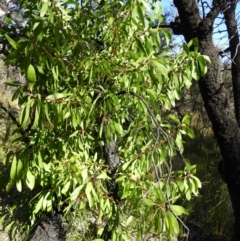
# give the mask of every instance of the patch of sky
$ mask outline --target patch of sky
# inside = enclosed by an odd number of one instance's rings
[[[225,24],[223,17],[223,13],[220,13],[218,17],[216,19],[214,23],[213,30],[214,28],[213,35],[213,39],[216,46],[219,50],[223,50],[227,48],[229,40]],[[165,13],[171,13],[171,14],[168,18],[169,21],[173,21],[175,16],[177,15],[177,11],[176,7],[174,7],[173,1],[165,0],[161,0],[160,2],[162,6]],[[207,0],[209,1],[203,1],[203,7],[200,2],[202,1],[199,1],[199,10],[202,17],[207,15],[210,10],[212,6],[212,0]],[[240,5],[238,2],[236,12],[236,18],[239,23],[240,23]],[[180,42],[184,39],[183,38],[179,38],[178,42]]]

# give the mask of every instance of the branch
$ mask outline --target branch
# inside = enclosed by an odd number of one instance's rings
[[[224,32],[227,32],[227,30],[219,30],[215,32],[212,33],[215,34],[217,33],[220,34]]]
[[[0,109],[1,109],[6,113],[8,114],[11,119],[17,126],[17,127],[21,128],[21,126],[13,114],[2,105],[2,103],[0,103]]]
[[[182,25],[178,16],[174,19],[176,20],[172,22],[169,23],[171,24],[155,25],[151,28],[168,28],[172,29],[173,33],[176,35],[183,35]]]
[[[187,42],[191,40],[192,38],[197,37],[197,29],[201,20],[201,19],[197,2],[196,0],[174,0],[173,2],[176,7],[177,7],[180,21],[181,23],[181,31],[183,34]]]
[[[217,17],[221,11],[223,7],[223,5],[225,1],[223,0],[221,1],[213,1],[213,6],[207,15],[203,20],[202,22],[202,26],[204,26],[203,28],[205,32],[207,31],[208,33],[209,29],[212,31],[213,25],[214,22]]]
[[[130,94],[137,98],[144,104],[147,109],[150,116],[150,117],[156,126],[157,130],[160,130],[166,138],[167,140],[169,139],[168,135],[159,124],[154,115],[150,107],[146,101],[145,101],[143,97],[134,92],[130,91],[127,91],[123,90],[116,94],[118,95],[125,94]]]
[[[223,58],[227,52],[228,53],[230,51],[230,47],[229,47],[224,50],[223,51],[219,51],[219,55]]]
[[[204,0],[204,2],[201,0],[202,10],[203,14],[203,18],[205,18],[205,12],[204,3],[206,3]]]
[[[24,137],[24,140],[27,144],[30,140],[29,137],[27,135],[28,130],[24,130],[21,126],[20,123],[19,123],[14,115],[1,104],[3,103],[0,103],[0,109],[2,109],[11,119],[16,125],[19,129],[20,134]]]

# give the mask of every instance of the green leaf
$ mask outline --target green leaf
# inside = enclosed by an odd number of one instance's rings
[[[29,189],[33,190],[33,189],[35,185],[35,178],[33,174],[32,174],[30,170],[27,171],[26,180],[26,184],[29,188]]]
[[[95,202],[92,194],[93,188],[93,186],[91,182],[88,182],[86,188],[85,192],[89,203],[89,207],[92,208]]]
[[[22,190],[22,183],[21,179],[16,182],[16,187],[19,192],[23,191]]]
[[[186,214],[187,216],[188,213],[185,208],[181,207],[183,206],[175,205],[170,205],[170,208],[173,213],[177,216],[181,216],[182,214]]]
[[[185,43],[183,43],[183,48],[186,53],[189,53],[189,46]]]
[[[28,82],[29,89],[32,90],[33,87],[36,82],[37,78],[36,80],[36,73],[34,68],[33,65],[30,64],[27,69],[26,76],[26,78]]]
[[[9,192],[14,185],[15,183],[11,178],[10,181],[7,183],[6,188],[6,192]]]
[[[148,206],[152,206],[156,205],[152,200],[145,198],[144,197],[143,202]]]
[[[191,176],[191,177],[193,180],[196,186],[196,188],[202,188],[202,184],[200,180],[195,176]]]
[[[83,168],[80,173],[82,177],[83,181],[85,181],[88,177],[88,170],[89,172],[88,168]]]
[[[15,154],[13,157],[12,165],[11,163],[10,178],[13,180],[15,180],[17,172],[17,159]]]
[[[21,86],[21,82],[20,84],[19,81],[11,80],[13,79],[9,79],[4,83],[7,85],[17,87]]]
[[[186,114],[185,114],[182,120],[182,124],[183,123],[187,125],[189,125],[191,122],[192,113],[188,113]]]
[[[114,121],[112,121],[115,128],[115,129],[120,136],[123,134],[123,130],[122,125]]]
[[[207,56],[205,55],[201,55],[207,62],[211,63],[211,59]]]
[[[192,77],[193,77],[191,72],[191,77],[187,76],[183,76],[183,82],[186,88],[189,89],[192,84]],[[187,72],[187,69],[184,71]]]
[[[106,179],[110,180],[112,179],[108,176],[106,172],[102,172],[101,174],[97,176],[97,179]]]
[[[146,89],[146,91],[149,95],[155,99],[157,99],[157,93],[152,89]]]
[[[186,191],[185,195],[187,200],[190,201],[191,199],[191,193],[192,195],[189,185],[188,188]]]
[[[152,60],[151,62],[163,76],[167,77],[168,75],[168,71],[166,67],[158,61],[156,60]]]
[[[176,124],[180,124],[180,120],[173,114],[169,114],[169,119],[176,123]]]
[[[138,47],[142,52],[143,53],[145,54],[145,49],[140,39],[136,37],[134,37],[134,38],[136,42]]]
[[[44,197],[42,194],[40,198],[38,201],[38,202],[35,207],[33,212],[36,214],[42,209]]]
[[[193,139],[195,136],[193,130],[187,126],[183,125],[182,128],[187,135],[191,138]]]
[[[187,44],[189,48],[192,46],[194,47],[194,51],[197,52],[198,52],[199,45],[198,40],[198,38],[194,38],[190,40]]]
[[[169,45],[171,39],[171,35],[170,32],[162,28],[161,27],[160,33],[161,31],[162,35],[163,33],[166,41],[166,44]]]
[[[180,132],[178,132],[176,138],[176,144],[180,153],[182,154],[184,149],[183,144],[182,136]]]
[[[3,19],[5,23],[6,22],[8,24],[12,24],[12,22],[11,18],[5,16]]]
[[[200,71],[200,69],[198,67],[196,62],[192,60],[190,63],[191,63],[191,72],[192,76],[195,80],[199,80],[201,76]]]
[[[140,55],[134,52],[130,51],[128,51],[128,55],[135,60],[139,59],[140,57]]]
[[[198,61],[200,69],[200,72],[202,76],[206,74],[207,72],[207,67],[205,59],[203,56],[199,55],[198,57]]]
[[[71,181],[68,181],[63,187],[61,191],[61,193],[65,195],[70,189]]]
[[[6,232],[10,230],[13,225],[14,223],[15,225],[15,221],[13,221],[9,223],[4,229],[5,232],[6,230]]]
[[[183,182],[184,181],[178,180],[177,182],[178,190],[179,188],[180,192],[185,193],[185,186]]]
[[[52,194],[49,190],[49,193],[48,191],[44,197],[42,205],[42,209],[47,211],[51,211],[52,207],[52,197],[53,199]]]
[[[5,35],[5,36],[10,44],[14,49],[17,49],[17,43],[11,38],[6,34]]]
[[[194,182],[194,180],[190,177],[188,178],[187,179],[191,192],[196,196],[198,195],[198,186],[196,184],[198,183]]]
[[[169,234],[173,234],[171,233],[178,234],[179,232],[179,224],[176,218],[171,212],[167,212],[167,215],[166,216],[168,220],[169,228]]]
[[[137,6],[138,15],[142,25],[143,27],[145,24],[145,20],[143,14],[142,9],[139,2],[138,1],[136,2]]]
[[[80,209],[85,209],[87,204],[88,203],[84,200],[85,201],[80,201],[79,209],[82,210]]]
[[[44,16],[46,13],[48,9],[49,2],[50,1],[46,0],[42,7],[40,11],[40,17],[44,17]]]
[[[75,201],[78,197],[80,193],[81,189],[82,190],[84,186],[83,184],[79,186],[71,193],[70,197],[71,201]]]
[[[46,97],[46,101],[50,102],[53,101],[64,98],[70,95],[69,93],[53,93],[55,94],[49,95]]]
[[[162,216],[160,215],[155,215],[154,218],[154,223],[155,229],[159,234],[161,232],[163,228],[162,225],[163,224],[162,220]]]
[[[0,225],[1,227],[5,219],[8,214],[4,214],[6,215],[2,215],[2,217],[0,219]]]
[[[36,100],[35,110],[34,121],[32,127],[37,127],[39,124],[39,122],[41,111],[40,103],[37,101]]]
[[[121,168],[124,172],[132,163],[132,161],[129,161],[125,162],[122,166]]]
[[[19,97],[23,92],[23,88],[21,85],[20,87],[16,89],[17,90],[13,93],[12,100],[12,101],[16,100],[18,97],[19,99]]]
[[[10,51],[12,52],[7,56],[7,60],[11,62],[7,62],[9,63],[14,63],[18,58],[20,54],[19,49],[18,49],[14,51]],[[10,61],[11,60],[13,61]]]
[[[26,127],[28,121],[30,116],[30,112],[31,106],[34,101],[32,98],[30,101],[29,100],[25,106],[24,106],[22,111],[20,115],[20,123],[23,128]]]
[[[162,147],[160,150],[160,164],[165,163],[167,161],[168,157],[168,151],[167,147]]]
[[[23,170],[23,163],[21,159],[18,159],[17,164],[16,177],[19,178],[20,178]]]

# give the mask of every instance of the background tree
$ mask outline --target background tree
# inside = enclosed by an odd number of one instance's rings
[[[222,0],[207,1],[183,0],[174,0],[174,4],[178,11],[178,21],[171,23],[170,27],[173,29],[173,33],[178,35],[182,34],[188,43],[192,38],[197,38],[199,42],[199,52],[209,56],[212,64],[208,64],[208,71],[206,75],[199,80],[199,87],[207,113],[212,124],[213,130],[221,152],[222,160],[219,165],[219,170],[222,175],[223,179],[227,184],[234,211],[235,221],[233,241],[240,239],[240,186],[240,133],[239,129],[240,117],[240,104],[239,100],[240,94],[239,88],[240,84],[240,68],[239,62],[240,60],[238,26],[236,16],[237,1],[231,0],[232,1]],[[220,13],[226,25],[229,41],[229,48],[231,59],[232,86],[234,95],[234,107],[233,109],[222,78],[221,67],[219,60],[219,52],[213,42],[214,22]]]
[[[2,39],[8,41],[6,64],[18,66],[26,79],[26,84],[10,79],[7,84],[18,87],[12,99],[17,99],[22,109],[19,119],[18,128],[18,150],[9,150],[4,161],[10,168],[10,178],[5,191],[16,190],[21,193],[16,201],[3,207],[4,213],[0,222],[5,221],[5,230],[11,230],[14,238],[20,224],[25,225],[23,230],[26,235],[42,216],[47,212],[60,211],[64,213],[85,209],[95,217],[95,240],[128,240],[132,235],[139,240],[154,236],[169,240],[176,240],[179,230],[180,217],[187,211],[175,202],[184,197],[190,199],[192,195],[197,195],[201,183],[194,175],[196,166],[191,166],[187,160],[183,159],[183,170],[174,170],[172,164],[174,156],[183,152],[182,135],[194,136],[188,125],[190,116],[186,115],[180,119],[173,114],[163,114],[164,110],[170,109],[181,96],[182,88],[191,86],[191,78],[198,79],[206,73],[206,57],[188,48],[198,49],[196,39],[184,46],[185,51],[173,57],[165,52],[160,42],[160,34],[164,36],[167,44],[171,38],[169,32],[163,29],[153,29],[153,20],[157,18],[159,24],[163,19],[160,6],[156,2],[135,1],[121,2],[117,1],[94,3],[90,1],[34,1],[22,0],[21,4],[27,24],[17,27],[11,18],[3,18],[9,27],[1,29]],[[154,16],[149,15],[153,8]]]

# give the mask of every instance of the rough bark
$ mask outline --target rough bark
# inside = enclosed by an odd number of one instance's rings
[[[226,25],[228,34],[230,51],[231,52],[231,56],[232,64],[231,62],[232,80],[234,96],[234,99],[235,113],[238,124],[240,127],[240,66],[240,56],[239,39],[238,28],[235,14],[236,6],[236,2],[232,2],[230,7],[223,10]]]
[[[231,108],[228,97],[221,74],[221,70],[218,57],[218,51],[215,47],[212,39],[213,27],[213,23],[220,11],[224,11],[229,33],[233,36],[232,43],[236,41],[235,36],[237,31],[235,31],[235,35],[232,35],[234,30],[234,25],[232,13],[230,10],[228,13],[228,6],[235,1],[217,0],[213,0],[212,4],[212,8],[208,14],[202,20],[200,16],[197,3],[195,0],[174,0],[174,3],[178,10],[181,23],[182,34],[188,42],[192,37],[197,37],[199,41],[199,47],[201,54],[208,55],[211,60],[211,64],[208,64],[208,71],[206,75],[199,80],[199,86],[203,101],[208,115],[223,158],[219,169],[225,182],[226,182],[231,199],[235,217],[234,234],[232,241],[240,240],[240,156],[240,132],[238,122],[240,102],[237,98],[240,92],[237,88],[234,98],[237,108]],[[234,77],[238,77],[240,65],[238,63],[232,73],[233,83],[233,89],[239,87],[239,81]],[[237,48],[232,47],[231,52],[234,57]]]

